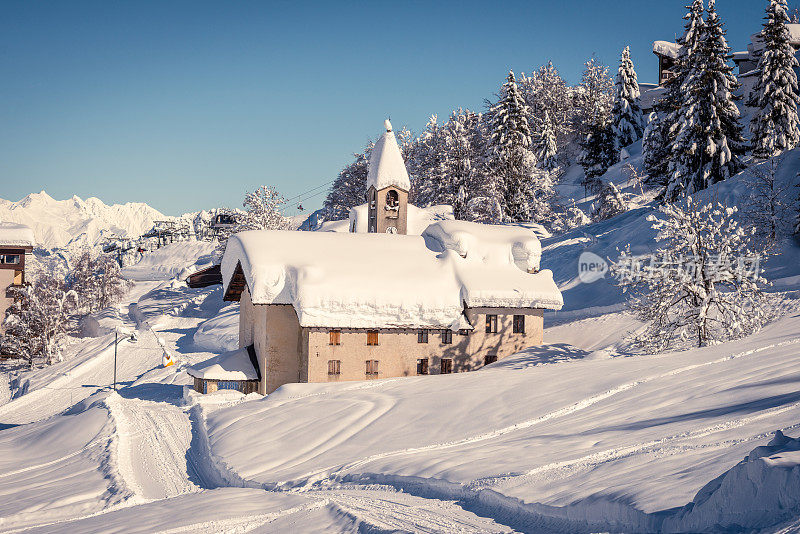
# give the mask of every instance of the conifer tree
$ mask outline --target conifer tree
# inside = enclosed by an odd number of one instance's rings
[[[410,159],[407,167],[410,174],[413,178],[410,199],[416,206],[425,207],[436,204],[443,191],[447,189],[447,172],[445,159],[447,150],[443,125],[438,124],[438,119],[437,115],[431,115],[424,131],[415,142],[413,150],[413,155]]]
[[[549,112],[545,110],[544,118],[542,122],[541,130],[538,136],[538,143],[537,159],[539,167],[548,171],[553,171],[557,166],[557,145],[555,129],[551,120]]]
[[[753,155],[759,158],[769,158],[796,147],[800,141],[800,129],[798,125],[798,85],[797,76],[794,70],[798,65],[793,46],[790,43],[789,22],[786,0],[769,0],[769,5],[766,10],[766,21],[761,36],[764,43],[764,49],[759,61],[760,74],[755,89],[755,97],[752,103],[758,109],[752,120],[752,133]]]
[[[555,146],[560,147],[566,147],[572,139],[573,131],[571,122],[574,111],[572,92],[552,62],[548,62],[527,78],[524,73],[518,84],[529,109],[529,122],[534,129],[533,134],[536,139],[540,139],[543,134],[542,130],[546,124],[545,113],[555,134]]]
[[[350,208],[365,202],[366,185],[368,170],[368,155],[364,152],[354,154],[355,160],[344,168],[337,176],[323,204],[326,220],[342,220],[348,218]]]
[[[611,111],[612,121],[617,141],[617,146],[621,148],[632,144],[642,136],[642,113],[639,103],[640,93],[637,76],[630,55],[630,48],[626,47],[622,53],[616,79],[613,106]]]
[[[693,63],[693,58],[704,23],[703,19],[704,7],[703,0],[693,0],[692,4],[687,7],[688,13],[683,17],[686,21],[684,33],[678,40],[679,52],[674,64],[671,69],[673,76],[664,82],[665,94],[656,104],[656,123],[650,122],[651,130],[646,150],[643,148],[645,163],[645,170],[649,176],[648,181],[652,183],[665,184],[667,177],[672,145],[676,134],[672,129],[672,125],[679,121],[678,112],[684,97],[683,90],[684,83]]]
[[[467,191],[471,188],[473,181],[473,162],[476,156],[471,138],[478,119],[477,115],[467,110],[466,112],[459,109],[458,111],[453,111],[449,120],[445,125],[444,134],[446,150],[445,159],[446,175],[444,179],[445,187],[441,188],[441,193],[437,200],[436,204],[449,204],[453,206],[455,218],[461,220],[467,218]]]
[[[600,178],[607,171],[609,167],[617,162],[618,154],[616,147],[614,131],[610,123],[604,123],[593,125],[581,146],[582,150],[577,162],[583,167],[585,176],[582,184],[588,193],[598,193],[602,185]]]
[[[503,220],[518,222],[530,220],[525,195],[532,165],[534,159],[530,151],[531,135],[527,117],[527,107],[517,86],[513,71],[510,71],[506,81],[503,85],[499,100],[490,110],[489,147],[492,169],[499,181],[503,214]]]
[[[597,58],[593,57],[586,62],[581,82],[576,91],[576,107],[573,119],[575,123],[575,130],[582,140],[585,136],[598,126],[608,124],[613,103],[613,83],[608,74],[608,67],[599,62]]]
[[[707,17],[682,88],[683,97],[677,113],[677,122],[670,126],[670,133],[675,133],[675,139],[671,146],[668,180],[663,196],[664,201],[672,202],[681,196],[704,189],[717,182],[727,179],[742,168],[740,158],[744,152],[744,141],[734,94],[739,85],[728,62],[730,55],[722,23],[716,11],[714,0],[710,0],[707,9]]]
[[[623,195],[613,183],[614,182],[610,182],[604,185],[600,193],[598,204],[594,207],[593,216],[594,220],[600,221],[608,219],[628,210],[628,205]]]

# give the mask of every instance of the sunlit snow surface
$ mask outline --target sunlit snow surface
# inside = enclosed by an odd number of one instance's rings
[[[97,314],[90,337],[73,340],[60,364],[30,371],[4,364],[0,378],[0,531],[69,532],[311,532],[394,531],[427,532],[564,532],[735,531],[796,532],[800,523],[800,455],[796,441],[769,444],[778,428],[791,437],[800,436],[800,266],[798,248],[787,242],[767,267],[782,317],[752,337],[712,347],[656,356],[618,356],[626,333],[640,324],[620,309],[624,298],[607,283],[576,284],[578,255],[587,248],[611,256],[616,242],[646,249],[649,239],[644,208],[543,242],[542,267],[551,269],[564,295],[567,311],[546,314],[545,347],[532,348],[478,372],[362,382],[287,385],[267,398],[224,392],[206,397],[189,391],[186,367],[236,347],[236,306],[224,305],[219,287],[192,291],[178,277],[196,265],[197,244],[174,244],[137,266],[135,287],[120,307]],[[118,346],[118,394],[110,392],[114,358],[112,329],[116,324],[139,330],[139,341]],[[745,187],[735,179],[717,190],[722,199],[736,200]],[[178,358],[177,366],[162,368],[160,340]],[[798,154],[793,152],[785,165],[797,167]]]

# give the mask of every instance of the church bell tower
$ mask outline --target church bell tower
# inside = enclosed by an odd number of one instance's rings
[[[369,163],[366,198],[368,205],[368,232],[373,233],[408,234],[408,195],[410,188],[410,181],[404,161],[388,118],[384,123],[386,131],[374,146]]]

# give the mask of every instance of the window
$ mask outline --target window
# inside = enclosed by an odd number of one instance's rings
[[[486,333],[497,333],[498,329],[498,315],[486,315]]]
[[[328,374],[329,378],[334,377],[338,378],[341,373],[340,371],[341,361],[339,360],[328,360]]]
[[[525,315],[513,315],[513,333],[518,334],[525,334]]]
[[[366,363],[366,378],[377,378],[379,373],[378,368],[379,360],[368,360],[364,363]]]
[[[427,375],[428,373],[428,362],[429,362],[428,358],[424,358],[420,359],[417,359],[417,375]]]
[[[427,329],[423,329],[418,332],[418,343],[428,343],[428,331]]]
[[[442,358],[441,361],[441,374],[449,374],[453,372],[453,360],[449,358]]]
[[[461,336],[465,336],[469,335],[470,331],[467,329],[460,329],[459,328],[458,333]]]
[[[0,255],[0,264],[20,264],[20,255],[16,254],[8,254],[6,255]]]
[[[484,365],[488,365],[497,361],[497,356],[495,355],[488,355],[484,357]]]
[[[239,390],[239,385],[237,381],[232,381],[220,380],[217,385],[218,390]]]
[[[379,344],[378,341],[378,331],[374,330],[370,330],[372,331],[367,331],[367,345],[370,346],[376,346]]]
[[[399,199],[397,191],[393,190],[388,190],[386,197],[386,204],[387,208],[397,208],[399,203]]]
[[[341,331],[339,330],[332,330],[330,331],[329,332],[329,345],[340,345],[341,343]]]
[[[452,344],[452,331],[448,329],[444,330],[442,330],[441,335],[441,340],[442,344]]]

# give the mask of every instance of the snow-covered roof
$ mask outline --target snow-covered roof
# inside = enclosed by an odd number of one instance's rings
[[[675,59],[679,56],[680,49],[680,45],[676,43],[667,41],[655,41],[653,44],[653,52],[657,54]]]
[[[5,222],[0,222],[0,246],[11,247],[32,247],[36,244],[33,231],[30,227],[20,224]]]
[[[464,302],[470,307],[492,307],[560,309],[564,302],[549,270],[533,274],[525,272],[515,264],[515,259],[525,257],[524,265],[537,264],[540,251],[537,244],[519,237],[505,242],[505,254],[501,235],[480,244],[469,235],[483,237],[491,231],[481,232],[474,228],[456,236],[449,235],[455,229],[441,228],[430,232],[437,234],[437,239],[418,236],[361,233],[256,231],[239,233],[229,239],[222,264],[225,298],[239,298],[235,293],[246,284],[254,304],[292,304],[303,327],[376,328],[464,328],[463,316]],[[465,256],[439,244],[456,242],[467,242]]]
[[[247,347],[224,353],[187,368],[188,374],[193,377],[208,380],[259,380],[259,374],[254,365],[248,348]]]
[[[458,220],[449,220],[430,224],[422,234],[431,249],[438,251],[451,250],[463,257],[469,259],[475,258],[486,264],[497,265],[515,264],[521,270],[526,272],[539,269],[541,257],[541,244],[533,230],[519,226],[505,225],[490,225]]]
[[[452,206],[446,205],[438,205],[425,208],[420,208],[411,204],[407,204],[407,235],[421,235],[424,230],[433,222],[441,220],[448,220],[454,218]],[[358,233],[364,233],[368,232],[368,206],[367,203],[350,208],[349,219],[349,225],[345,231],[351,230]]]
[[[374,145],[371,155],[368,168],[367,189],[373,185],[378,191],[392,185],[408,192],[411,187],[409,178],[401,152],[396,140],[390,121],[386,119],[385,123],[386,131]]]

